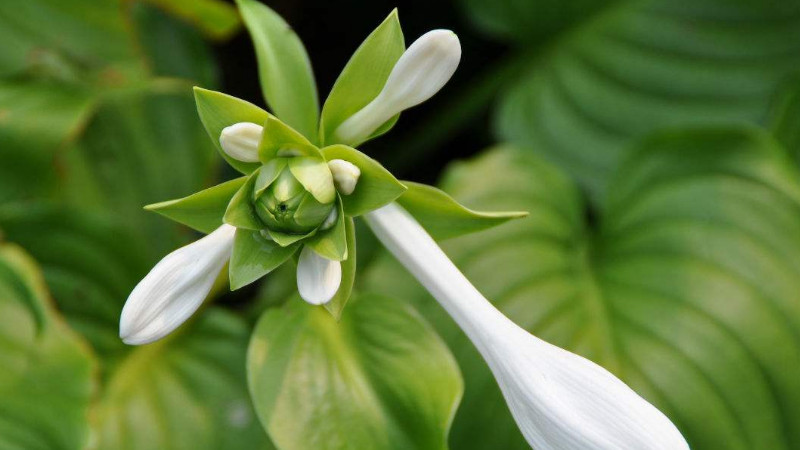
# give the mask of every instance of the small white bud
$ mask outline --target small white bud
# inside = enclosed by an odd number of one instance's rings
[[[321,230],[327,230],[334,226],[338,218],[338,210],[334,207],[329,214],[320,227]]]
[[[402,111],[426,101],[441,89],[453,75],[460,61],[461,49],[458,37],[451,30],[433,30],[420,37],[405,51],[392,70],[382,90],[375,99],[340,125],[335,132],[335,136],[340,142],[354,145],[364,141],[379,127],[391,118]]]
[[[220,144],[225,153],[237,160],[245,162],[258,162],[258,148],[263,132],[263,127],[254,123],[246,122],[240,122],[223,129],[219,137]]]
[[[350,195],[354,190],[361,174],[360,169],[355,165],[347,161],[340,159],[335,159],[328,162],[328,165],[333,177],[334,183],[339,193],[346,195]]]
[[[340,262],[327,259],[318,254],[308,246],[304,246],[299,256],[297,268],[297,281],[298,291],[301,297],[307,302],[314,305],[320,305],[328,302],[334,297],[340,286],[342,274]]]

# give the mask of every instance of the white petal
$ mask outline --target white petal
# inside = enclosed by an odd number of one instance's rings
[[[340,262],[327,259],[319,255],[308,246],[304,246],[300,255],[297,268],[297,284],[299,293],[302,298],[309,303],[316,305],[324,304],[331,300],[338,290],[341,282],[342,275]]]
[[[333,177],[334,182],[338,192],[344,195],[349,195],[353,193],[361,174],[360,169],[352,163],[341,159],[334,159],[328,162],[328,165]]]
[[[374,100],[340,125],[335,132],[336,137],[343,143],[356,144],[363,141],[385,122],[400,112],[423,102],[430,98],[444,86],[456,70],[461,58],[461,47],[457,36],[451,30],[433,30],[420,37],[407,49],[395,65],[382,90]]]
[[[177,328],[197,310],[208,294],[215,280],[230,257],[235,229],[228,225],[223,225],[216,230],[195,242],[174,251],[162,259],[136,286],[125,303],[120,318],[120,337],[126,343],[132,345],[146,344],[162,338]]]
[[[223,129],[219,138],[222,149],[231,157],[237,160],[245,162],[258,162],[258,148],[263,132],[263,127],[257,124],[248,122],[240,122]]]
[[[509,320],[479,293],[460,272],[419,224],[405,211],[394,203],[365,215],[369,225],[382,242],[434,296],[461,327],[488,363],[527,442],[535,449],[648,449],[680,450],[689,448],[681,434],[668,418],[608,371],[586,359],[538,339]]]

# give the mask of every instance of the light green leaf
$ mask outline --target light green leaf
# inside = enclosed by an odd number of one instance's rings
[[[405,50],[404,39],[396,8],[389,15],[365,40],[353,55],[337,79],[323,107],[320,133],[321,139],[326,145],[337,144],[331,140],[337,127],[348,118],[368,104],[380,93],[394,66]],[[386,133],[400,116],[396,116],[376,131],[373,136]]]
[[[277,158],[271,160],[263,165],[260,169],[255,182],[253,195],[256,198],[262,195],[278,177],[287,165],[287,159],[283,158]]]
[[[336,196],[336,191],[333,184],[333,180],[331,172],[325,160],[311,157],[294,157],[289,160],[289,169],[300,184],[319,202],[323,204],[329,204],[335,200]]]
[[[315,234],[316,230],[312,230],[312,231],[306,234],[289,234],[269,229],[266,229],[268,234],[279,246],[284,247],[290,246],[295,243],[301,240],[311,236]]]
[[[344,145],[331,145],[321,150],[326,160],[341,159],[356,165],[360,169],[361,174],[354,191],[349,195],[341,195],[345,214],[349,216],[358,216],[387,204],[398,198],[407,188],[400,182],[378,162],[357,150]]]
[[[105,392],[94,412],[96,422],[94,432],[98,449],[153,449],[178,450],[183,449],[214,450],[218,449],[247,450],[274,449],[259,426],[245,388],[245,352],[248,333],[247,326],[239,319],[229,313],[213,309],[202,312],[196,322],[182,328],[179,333],[159,342],[135,348],[109,379]]]
[[[94,360],[88,348],[57,314],[47,295],[41,274],[32,259],[18,247],[8,244],[0,244],[0,368],[0,447],[7,449],[67,449],[82,448],[87,444],[89,433],[88,412],[93,388]]]
[[[291,246],[283,247],[270,240],[263,237],[259,231],[253,231],[242,229],[236,229],[233,251],[229,267],[230,286],[231,290],[236,290],[257,280],[282,264],[297,250],[297,246]]]
[[[488,229],[506,222],[511,219],[527,217],[528,212],[482,212],[474,211],[463,206],[446,193],[434,187],[422,184],[405,181],[403,183],[408,189],[396,201],[401,205],[419,221],[426,230],[434,239],[441,240]]]
[[[661,127],[735,125],[746,123],[764,124],[772,97],[782,81],[800,66],[800,2],[732,2],[725,0],[649,0],[644,2],[609,2],[608,6],[560,35],[551,37],[545,53],[538,53],[529,70],[503,97],[495,120],[501,140],[513,142],[544,156],[578,179],[596,200],[601,200],[609,180],[629,148],[641,137]]]
[[[204,233],[210,233],[223,224],[223,218],[230,202],[234,195],[244,184],[247,177],[241,177],[204,190],[183,198],[147,205],[145,209],[156,212],[164,216]]]
[[[461,394],[462,384],[457,366],[445,346],[418,314],[406,305],[380,296],[362,296],[351,304],[348,314],[339,323],[322,308],[309,306],[295,298],[282,307],[267,310],[256,326],[248,352],[248,383],[259,418],[275,444],[283,450],[332,449],[372,450],[397,449],[443,450],[447,448],[447,430]]]
[[[264,125],[264,134],[259,145],[258,154],[262,163],[266,163],[277,157],[285,156],[287,157],[301,155],[316,157],[320,157],[320,152],[307,138],[300,133],[276,118],[270,116]]]
[[[342,273],[342,277],[339,289],[331,300],[324,304],[325,309],[338,321],[341,319],[342,313],[352,293],[357,267],[357,252],[355,226],[353,219],[350,217],[345,218],[346,258],[341,265]]]
[[[595,213],[596,220],[589,224],[579,188],[560,171],[532,154],[505,150],[491,152],[460,168],[444,184],[457,199],[480,207],[529,209],[532,215],[471,237],[465,236],[446,242],[444,249],[475,286],[514,321],[545,340],[585,356],[607,367],[669,416],[695,449],[792,449],[800,445],[800,378],[786,367],[800,367],[800,263],[800,176],[780,147],[759,131],[733,129],[684,130],[662,134],[641,144],[612,180],[605,210]],[[445,312],[388,258],[370,269],[366,289],[409,299],[431,318],[455,354],[465,375],[467,390],[450,438],[452,449],[529,449],[509,414],[487,366]]]
[[[343,210],[341,200],[339,200],[336,205],[337,217],[336,221],[332,228],[325,230],[320,230],[305,243],[312,247],[317,253],[326,258],[331,260],[342,261],[348,258],[347,236],[345,223],[346,219]]]
[[[290,26],[270,8],[254,0],[236,0],[244,21],[254,43],[259,67],[259,76],[264,97],[278,118],[297,130],[313,142],[317,142],[317,133],[319,110],[316,85],[308,56],[302,43]]]
[[[243,162],[230,157],[223,150],[219,141],[222,130],[227,127],[240,122],[248,122],[260,125],[266,123],[271,116],[267,112],[248,102],[222,93],[195,87],[194,91],[198,114],[210,138],[214,143],[222,157],[234,168],[244,174],[249,174],[259,167],[258,163]]]
[[[260,174],[260,169],[254,171],[233,197],[228,205],[223,218],[224,222],[235,227],[258,231],[264,227],[254,209],[252,198],[255,184]]]
[[[216,39],[225,39],[231,36],[240,27],[240,20],[236,10],[229,4],[220,0],[195,0],[188,2],[181,0],[144,0],[164,9],[174,15],[180,17],[194,25],[210,37]]]

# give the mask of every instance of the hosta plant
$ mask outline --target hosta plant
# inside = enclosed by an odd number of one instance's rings
[[[239,0],[240,9],[256,46],[262,90],[272,113],[229,95],[198,88],[194,89],[200,119],[225,160],[243,176],[189,196],[152,205],[147,208],[209,235],[166,256],[133,290],[121,314],[120,337],[128,344],[148,344],[174,331],[200,307],[226,263],[233,291],[253,282],[290,260],[297,263],[297,291],[310,309],[321,304],[336,319],[341,318],[354,284],[356,251],[354,218],[363,217],[381,242],[433,294],[473,342],[490,367],[525,438],[535,448],[688,448],[682,436],[665,416],[606,370],[587,360],[534,337],[504,316],[469,283],[434,240],[482,230],[525,215],[518,212],[482,213],[469,210],[433,187],[398,180],[377,162],[357,149],[360,145],[389,131],[401,112],[429,99],[447,83],[462,57],[459,40],[451,30],[434,30],[423,35],[406,48],[396,12],[392,12],[356,51],[337,80],[320,112],[310,63],[300,40],[277,14],[253,0]],[[307,430],[288,433],[284,418],[276,417],[276,396],[266,395],[279,381],[281,365],[265,363],[276,350],[251,348],[251,390],[262,422],[278,448],[302,448]],[[283,329],[295,322],[266,317],[256,331],[270,334],[269,325]],[[358,448],[359,444],[328,443],[331,448]],[[389,383],[401,374],[388,371],[380,375]],[[286,342],[285,351],[292,352],[292,344],[276,335],[272,342]]]

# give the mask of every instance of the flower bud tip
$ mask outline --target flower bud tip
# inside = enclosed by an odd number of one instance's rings
[[[328,165],[332,174],[335,186],[340,193],[344,195],[349,195],[353,193],[361,173],[360,169],[355,165],[347,161],[340,159],[335,159],[328,162]]]

